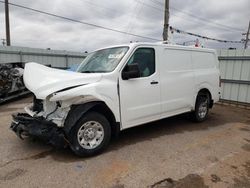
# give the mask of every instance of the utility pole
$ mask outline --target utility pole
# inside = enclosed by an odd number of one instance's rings
[[[244,49],[247,49],[248,45],[249,38],[250,26],[250,20],[249,23],[248,30],[246,34],[246,39]]]
[[[164,43],[167,43],[168,38],[168,34],[169,20],[169,0],[165,0],[165,5],[164,18],[164,22],[163,35],[163,39]]]
[[[6,31],[6,38],[7,46],[8,46],[12,45],[10,43],[10,31],[9,16],[9,4],[8,0],[5,0],[5,17]]]

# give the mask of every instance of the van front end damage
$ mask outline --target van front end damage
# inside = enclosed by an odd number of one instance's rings
[[[48,143],[58,147],[66,146],[68,143],[65,138],[66,136],[64,124],[69,112],[73,105],[83,103],[93,99],[83,95],[79,96],[79,93],[82,93],[85,86],[85,92],[95,92],[94,87],[89,86],[95,83],[102,79],[102,74],[98,73],[94,74],[87,74],[54,69],[32,62],[26,63],[23,76],[25,85],[29,91],[31,91],[34,95],[33,103],[25,107],[24,109],[26,113],[13,114],[13,120],[11,124],[11,128],[20,138],[29,137],[35,137],[47,142]]]
[[[64,135],[63,129],[59,127],[57,127],[57,125],[51,121],[46,120],[44,117],[33,117],[26,113],[19,113],[17,114],[12,114],[13,118],[10,129],[11,128],[21,139],[24,139],[24,137],[32,137],[37,138],[41,140],[58,148],[65,147],[66,147],[68,142],[67,141]]]
[[[38,100],[34,97],[33,103],[29,106],[25,107],[26,113],[20,113],[12,115],[13,119],[10,127],[17,135],[19,138],[23,139],[27,137],[37,138],[41,140],[58,148],[65,147],[67,146],[68,142],[65,136],[63,129],[63,125],[67,115],[70,107],[63,106],[58,102],[51,102],[47,100]]]
[[[117,135],[120,129],[119,97],[117,87],[117,80],[116,75],[109,74],[101,71],[72,72],[54,69],[32,62],[25,65],[24,74],[24,83],[28,90],[34,94],[34,102],[24,108],[25,113],[13,114],[13,120],[11,124],[11,129],[22,139],[29,137],[37,138],[51,145],[58,147],[64,147],[68,146],[77,154],[81,156],[88,156],[96,154],[106,147],[113,133]]]
[[[90,101],[97,101],[97,99],[90,96],[84,96],[72,98],[68,100],[64,100],[52,101],[53,96],[57,96],[55,92],[54,94],[50,95],[44,100],[38,99],[34,96],[33,103],[32,103],[24,108],[26,113],[18,113],[12,115],[13,119],[10,128],[22,139],[29,137],[36,138],[54,146],[58,148],[66,147],[69,145],[69,141],[67,139],[67,135],[72,127],[81,116],[85,112],[96,104],[96,103]],[[89,105],[82,105],[87,103]]]

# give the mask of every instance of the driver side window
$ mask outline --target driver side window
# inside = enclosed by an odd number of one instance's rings
[[[134,53],[127,63],[128,65],[133,64],[138,64],[140,72],[140,77],[147,77],[151,75],[155,72],[155,52],[153,48],[138,48]]]

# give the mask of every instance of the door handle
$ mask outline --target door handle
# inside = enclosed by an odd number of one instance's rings
[[[158,81],[151,81],[150,85],[151,83],[153,85],[154,84],[158,84]]]

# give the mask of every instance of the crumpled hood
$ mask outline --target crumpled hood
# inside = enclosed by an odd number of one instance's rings
[[[102,75],[101,73],[80,73],[57,69],[48,67],[37,63],[31,62],[30,63],[26,63],[23,77],[25,85],[29,90],[35,94],[38,99],[44,99],[49,95],[60,90],[65,89],[71,87],[83,85],[92,83],[97,82],[101,79]]]

